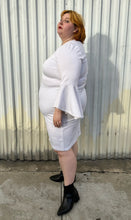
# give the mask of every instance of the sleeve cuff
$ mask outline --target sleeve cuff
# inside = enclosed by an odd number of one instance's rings
[[[83,112],[82,106],[81,103],[80,95],[77,87],[72,85],[64,85],[60,87],[60,92],[59,90],[58,95],[53,107],[55,107],[59,109],[60,109],[66,113],[67,113],[73,116],[75,119],[82,118],[84,117]]]

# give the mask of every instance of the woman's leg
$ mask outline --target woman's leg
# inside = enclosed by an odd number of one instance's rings
[[[64,177],[64,193],[63,200],[58,210],[57,215],[59,216],[64,214],[70,211],[75,203],[80,199],[77,189],[73,186],[76,171],[77,163],[77,159],[75,154],[76,152],[76,148],[74,145],[75,153],[74,152],[72,148],[70,150],[66,151],[59,151],[57,152],[58,154],[60,166],[62,167],[62,169]]]
[[[72,148],[70,150],[66,151],[57,151],[58,156],[59,158],[59,162],[63,172],[64,178],[64,185],[66,186],[72,184],[74,182],[75,174],[76,174],[77,162],[76,155],[75,155],[77,147],[75,146],[74,145],[75,154]]]
[[[72,149],[77,159],[78,150],[78,146],[77,141],[72,147]]]

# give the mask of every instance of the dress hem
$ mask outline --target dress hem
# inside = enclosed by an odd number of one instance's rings
[[[81,133],[81,131],[80,131],[75,141],[72,142],[68,147],[69,148],[65,147],[64,149],[59,148],[61,149],[58,149],[51,144],[51,145],[53,149],[53,150],[60,151],[66,151],[70,150],[72,146],[76,143],[77,139],[80,137]]]

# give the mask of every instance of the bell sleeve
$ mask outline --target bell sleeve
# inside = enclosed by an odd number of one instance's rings
[[[58,50],[57,55],[57,61],[58,71],[60,75],[61,79],[60,86],[55,102],[53,107],[55,107],[71,115],[76,119],[85,117],[83,115],[83,111],[81,102],[80,93],[78,88],[78,84],[81,72],[81,68],[82,64],[81,56],[78,45],[76,46],[68,44],[68,47],[67,45],[63,46]]]

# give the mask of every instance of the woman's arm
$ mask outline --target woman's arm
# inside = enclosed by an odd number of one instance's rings
[[[58,50],[56,54],[56,58],[58,70],[58,72],[61,77],[59,92],[58,93],[55,101],[53,107],[55,107],[53,122],[54,122],[54,125],[58,127],[56,123],[61,124],[62,113],[60,112],[62,111],[73,116],[75,119],[79,118],[83,118],[83,110],[82,108],[80,96],[78,90],[78,84],[80,77],[81,73],[82,61],[82,56],[80,50],[80,48],[71,44],[64,47],[65,48],[62,47]]]

